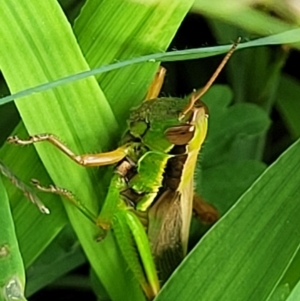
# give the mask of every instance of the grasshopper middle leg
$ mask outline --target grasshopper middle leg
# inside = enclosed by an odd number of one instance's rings
[[[8,143],[22,145],[27,145],[39,142],[45,141],[49,142],[61,151],[78,164],[88,167],[110,165],[118,162],[122,160],[127,154],[128,146],[126,145],[121,146],[113,151],[93,154],[89,154],[77,155],[71,150],[55,136],[51,134],[40,134],[29,137],[29,139],[22,140],[17,136],[12,136],[7,139]]]
[[[32,203],[36,205],[42,213],[46,214],[50,213],[49,209],[45,206],[32,190],[32,189],[15,175],[4,163],[0,161],[0,172],[13,183],[16,187],[22,191],[25,197],[29,199]]]
[[[90,220],[94,223],[96,223],[96,216],[88,209],[75,197],[73,193],[66,189],[52,185],[47,186],[49,187],[43,186],[42,186],[38,180],[34,179],[30,180],[34,186],[39,190],[45,192],[59,195],[64,197],[74,205]]]

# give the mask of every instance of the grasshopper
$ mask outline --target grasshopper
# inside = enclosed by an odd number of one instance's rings
[[[138,107],[132,110],[128,122],[128,128],[124,135],[118,148],[112,151],[103,153],[76,155],[53,134],[42,134],[31,136],[28,140],[23,140],[16,136],[9,137],[7,142],[20,145],[26,145],[44,141],[49,142],[78,164],[87,167],[110,165],[115,164],[114,171],[105,201],[98,217],[89,211],[74,196],[70,191],[54,186],[44,187],[36,180],[32,181],[39,190],[63,195],[73,202],[79,209],[103,231],[102,239],[106,231],[112,229],[119,244],[124,257],[143,289],[147,297],[151,299],[157,294],[161,286],[183,259],[187,252],[189,230],[193,209],[200,220],[206,223],[213,223],[218,217],[218,213],[214,207],[204,202],[194,191],[194,184],[193,180],[198,154],[206,137],[208,121],[208,110],[205,104],[199,98],[207,91],[223,68],[237,46],[237,41],[224,58],[219,66],[205,86],[200,91],[195,91],[185,99],[165,97],[158,98],[165,74],[165,69],[161,68],[150,87],[145,101]]]

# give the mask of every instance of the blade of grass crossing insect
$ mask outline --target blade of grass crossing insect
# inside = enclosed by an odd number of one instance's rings
[[[99,74],[123,68],[140,63],[152,63],[158,61],[165,62],[189,60],[214,56],[227,52],[230,48],[232,44],[224,46],[208,47],[177,51],[173,51],[165,53],[157,53],[135,58],[103,66],[87,71],[79,72],[73,74],[44,84],[36,85],[31,88],[25,88],[19,92],[13,94],[2,98],[0,98],[0,105],[7,103],[13,100],[25,97],[39,92],[46,91],[50,89],[87,78]],[[247,48],[267,45],[290,44],[295,47],[299,41],[299,29],[288,30],[288,31],[243,43],[239,44],[238,49],[242,49]]]

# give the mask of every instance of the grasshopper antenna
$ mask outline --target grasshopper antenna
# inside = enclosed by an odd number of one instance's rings
[[[209,80],[204,87],[199,90],[191,94],[191,99],[187,107],[182,111],[181,116],[182,117],[184,117],[193,107],[196,101],[206,93],[218,76],[235,50],[240,42],[241,38],[239,37],[235,43],[234,43],[213,74]]]

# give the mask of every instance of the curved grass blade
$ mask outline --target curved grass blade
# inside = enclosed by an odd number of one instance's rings
[[[102,66],[91,70],[81,72],[77,71],[73,75],[69,75],[65,77],[56,79],[46,83],[38,85],[2,98],[0,100],[0,105],[7,103],[15,99],[22,98],[33,94],[51,89],[76,81],[82,80],[89,77],[133,65],[146,62],[152,64],[158,61],[164,62],[188,60],[213,56],[227,52],[233,44],[223,46],[209,47],[185,50],[168,52],[166,53],[158,53],[139,57],[120,62]],[[268,45],[292,44],[295,43],[300,42],[300,29],[293,29],[288,31],[247,42],[241,43],[239,44],[238,49]]]

